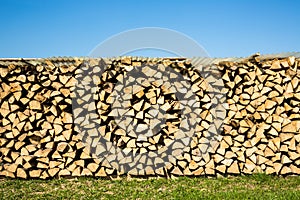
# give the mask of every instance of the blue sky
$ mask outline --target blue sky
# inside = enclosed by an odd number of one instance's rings
[[[206,1],[198,0],[154,0],[144,1],[88,0],[84,1],[68,0],[0,0],[0,57],[41,57],[64,56],[87,56],[96,45],[113,35],[131,29],[145,27],[161,27],[175,30],[185,34],[194,39],[205,48],[212,57],[245,56],[258,52],[263,53],[274,53],[300,51],[300,1],[254,0],[249,1],[243,0],[238,1],[230,0],[225,1],[217,0]],[[163,56],[158,50],[154,55]]]

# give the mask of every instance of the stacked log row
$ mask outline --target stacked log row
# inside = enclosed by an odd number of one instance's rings
[[[82,78],[74,92],[74,98],[80,98],[80,101],[75,100],[74,113],[76,127],[89,148],[90,152],[98,157],[105,157],[110,166],[117,169],[118,174],[149,175],[172,173],[182,174],[186,166],[196,157],[200,162],[202,153],[207,153],[212,141],[199,139],[208,131],[209,124],[213,122],[210,116],[210,98],[207,93],[206,84],[200,73],[192,67],[190,62],[185,59],[138,59],[128,57],[112,60],[99,60],[93,63],[88,62],[77,75],[76,79]],[[194,166],[189,172],[190,176],[197,171],[200,166]],[[89,94],[93,90],[97,91],[97,87],[100,91],[94,95]],[[90,89],[85,92],[81,89],[88,85]],[[86,77],[100,77],[96,81]],[[190,142],[194,138],[194,145],[190,148]],[[199,151],[201,145],[206,147]],[[195,150],[198,154],[192,155]],[[183,153],[187,156],[182,157]]]
[[[83,61],[82,59],[71,58],[69,59],[49,59],[27,60],[10,60],[5,62],[1,62],[1,98],[0,150],[0,172],[1,176],[25,178],[40,178],[45,179],[50,177],[63,176],[78,176],[91,175],[97,171],[97,176],[106,176],[106,169],[99,165],[100,161],[99,159],[92,158],[85,146],[73,129],[72,104],[72,100],[70,94],[71,89],[75,84],[74,72],[79,68]]]
[[[109,156],[101,154],[96,147],[103,145],[99,140],[103,139],[122,150],[146,155],[140,157],[139,162],[144,164],[137,171],[135,167],[130,173],[136,175],[164,175],[168,173],[183,174],[184,168],[192,162],[191,172],[199,173],[199,166],[193,164],[191,152],[196,152],[199,162],[201,158],[200,152],[196,146],[207,141],[199,140],[211,121],[209,110],[209,96],[206,95],[203,77],[191,68],[191,63],[184,59],[139,59],[123,58],[113,60],[85,59],[64,59],[12,60],[1,63],[1,172],[2,176],[26,178],[47,178],[61,176],[107,176],[125,173],[124,169],[120,171],[117,170]],[[75,86],[80,87],[81,82],[78,78],[86,65],[95,71],[104,64],[99,61],[104,61],[106,70],[99,76],[98,91],[96,101],[99,127],[103,130],[98,133],[103,135],[81,134],[74,126],[74,121],[79,120],[78,115],[79,111],[71,106],[74,99],[79,100],[79,107],[86,107],[80,103],[88,99],[79,90],[72,92]],[[146,77],[138,86],[134,85],[129,92],[127,87],[114,91],[127,93],[133,92],[134,97],[130,97],[128,102],[122,93],[122,103],[129,103],[129,110],[126,114],[124,120],[114,115],[117,101],[113,102],[113,91],[117,83],[122,86],[121,78],[135,67],[139,67]],[[184,147],[189,146],[188,140],[181,140],[183,132],[178,129],[188,131],[190,127],[196,128],[198,136],[193,137],[194,143],[191,148],[186,148],[184,155],[179,158],[165,154],[170,162],[165,166],[164,160],[158,158],[154,152],[149,160],[148,152],[168,151],[162,148],[176,140],[167,153],[173,154],[173,149],[177,151]],[[125,126],[120,126],[130,120],[134,121],[135,131],[145,136],[139,138]],[[161,79],[155,69],[158,65],[162,71],[170,72],[167,77],[162,77],[166,84]],[[158,131],[150,136],[143,133],[145,125]],[[158,118],[162,118],[166,121],[158,127],[153,126]],[[179,80],[178,74],[189,81],[184,81],[171,85],[174,81]],[[87,143],[91,138],[98,140],[95,146]],[[157,78],[151,82],[149,75]],[[193,92],[187,90],[192,85]],[[177,98],[184,98],[184,100],[179,102]],[[184,110],[188,105],[192,108]],[[120,157],[114,162],[120,162]],[[171,67],[174,71],[166,69]],[[119,119],[118,126],[115,124]],[[185,118],[180,116],[186,114]],[[132,79],[137,77],[127,77]]]
[[[204,175],[251,174],[257,172],[283,175],[300,174],[300,133],[300,88],[298,67],[299,59],[292,57],[262,59],[257,55],[238,62],[220,62],[212,69],[219,68],[214,72],[204,74],[206,67],[193,66],[189,59],[147,58],[138,58],[126,57],[106,59],[70,58],[0,60],[0,176],[16,178],[49,178],[65,176],[99,176],[103,177],[127,174],[143,176],[157,176],[182,175],[193,176]],[[227,102],[227,112],[222,126],[212,111],[214,104]],[[212,87],[223,86],[217,93],[217,103],[213,103],[213,97],[210,93],[211,88],[207,81],[215,72],[217,77],[212,77],[216,84]],[[93,87],[86,86],[89,80]],[[217,128],[210,129],[213,124]]]
[[[271,59],[262,59],[259,55],[255,55],[248,59],[238,63],[230,62],[221,62],[219,67],[223,74],[224,83],[227,90],[228,113],[224,125],[224,129],[223,138],[220,143],[220,147],[214,156],[217,165],[216,170],[223,174],[229,173],[240,174],[250,174],[256,172],[263,172],[269,174],[277,174],[284,175],[300,173],[300,144],[299,146],[300,138],[300,85],[299,60],[294,57]]]

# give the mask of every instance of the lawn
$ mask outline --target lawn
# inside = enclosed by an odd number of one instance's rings
[[[117,180],[113,180],[89,178],[65,179],[41,180],[24,180],[0,179],[0,198],[3,199],[300,199],[300,177],[286,177],[286,178],[261,174],[256,175],[231,177],[207,178],[203,177],[198,178],[182,177],[175,179],[158,178],[145,180],[134,178],[133,179],[123,178]]]

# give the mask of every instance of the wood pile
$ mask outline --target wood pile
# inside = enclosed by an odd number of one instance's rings
[[[103,177],[127,174],[142,176],[186,176],[240,174],[251,174],[257,172],[282,175],[300,174],[300,88],[299,59],[294,57],[262,59],[258,54],[247,59],[236,62],[223,61],[215,64],[220,76],[217,81],[223,80],[224,87],[222,91],[226,99],[227,111],[220,134],[215,134],[208,129],[218,120],[211,111],[214,106],[209,85],[205,79],[210,79],[203,74],[201,66],[193,66],[189,59],[173,58],[142,58],[126,57],[106,59],[72,58],[30,59],[0,60],[0,176],[15,178],[49,178],[67,176],[88,176]]]
[[[261,59],[260,55],[255,55],[250,58],[238,63],[230,62],[221,62],[218,67],[223,73],[224,84],[227,89],[227,100],[229,109],[224,124],[224,129],[223,138],[220,143],[220,148],[216,151],[215,158],[217,166],[216,170],[221,173],[248,174],[256,172],[263,172],[269,174],[277,174],[284,175],[300,173],[300,144],[300,85],[299,60],[294,57],[281,58],[277,59]]]
[[[76,130],[81,133],[81,137],[90,148],[90,152],[98,157],[106,155],[108,163],[114,163],[113,167],[117,168],[119,173],[128,173],[136,175],[163,173],[163,168],[157,166],[164,166],[167,161],[169,164],[167,170],[174,171],[179,174],[196,156],[200,162],[202,153],[207,151],[208,147],[200,151],[198,146],[202,144],[209,146],[210,140],[200,140],[202,135],[207,131],[213,119],[210,115],[210,100],[205,82],[200,73],[192,67],[190,62],[185,59],[172,60],[166,59],[149,60],[145,59],[134,59],[126,57],[112,61],[102,60],[94,63],[88,62],[77,75],[76,79],[83,77],[99,77],[94,71],[98,72],[106,66],[100,79],[93,84],[90,78],[85,78],[85,81],[80,81],[74,93],[75,99],[79,98],[85,100],[76,102],[73,106],[75,117]],[[93,98],[90,92],[94,88],[99,88],[99,92]],[[189,159],[183,158],[179,161],[178,154],[186,154]],[[92,89],[85,92],[80,89],[87,86]],[[192,138],[195,143],[192,147],[188,147]],[[198,155],[192,155],[191,151],[199,151]],[[95,112],[98,117],[94,120]],[[138,171],[135,166],[139,166]],[[199,169],[197,167],[191,171]]]

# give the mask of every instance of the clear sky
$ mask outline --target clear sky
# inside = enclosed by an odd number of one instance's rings
[[[118,1],[112,0],[10,0],[0,0],[0,57],[41,57],[64,56],[87,56],[96,45],[113,35],[129,29],[145,27],[159,27],[172,29],[183,33],[194,39],[206,49],[212,57],[245,56],[258,52],[263,54],[300,51],[300,1],[294,0],[264,0],[222,0],[138,0]],[[156,56],[162,56],[158,51]]]

